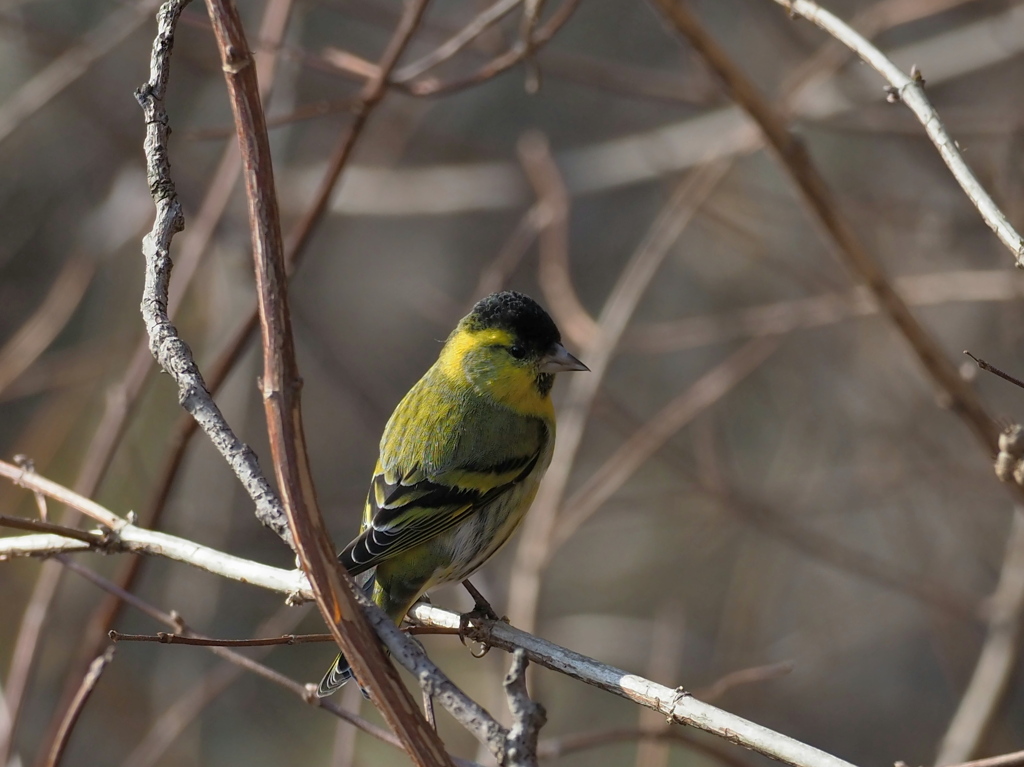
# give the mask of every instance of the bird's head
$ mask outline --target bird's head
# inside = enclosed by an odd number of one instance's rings
[[[533,299],[515,291],[505,291],[487,296],[476,304],[471,312],[462,319],[449,338],[441,355],[441,363],[450,373],[465,376],[477,390],[513,407],[528,407],[532,400],[546,400],[552,387],[555,372],[586,371],[587,367],[564,348],[559,331],[551,318]]]

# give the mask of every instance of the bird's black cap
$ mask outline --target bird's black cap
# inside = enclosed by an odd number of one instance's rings
[[[541,353],[548,351],[555,344],[561,342],[561,336],[554,322],[544,309],[528,296],[514,291],[506,291],[492,294],[480,300],[464,321],[471,330],[479,330],[492,328],[505,330],[513,334],[519,342]]]

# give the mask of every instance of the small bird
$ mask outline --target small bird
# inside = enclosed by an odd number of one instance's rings
[[[534,300],[518,292],[505,291],[482,298],[447,338],[437,361],[403,398],[387,422],[380,444],[380,453],[365,504],[361,532],[338,556],[352,577],[373,571],[365,586],[375,602],[398,624],[423,593],[442,584],[465,580],[507,542],[528,511],[553,454],[556,421],[550,395],[556,372],[589,370],[564,348],[556,324]],[[340,654],[319,684],[318,696],[328,696],[353,676],[348,663]]]

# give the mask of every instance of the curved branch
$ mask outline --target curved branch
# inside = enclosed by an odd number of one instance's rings
[[[805,18],[845,45],[879,73],[889,84],[888,92],[890,101],[904,102],[919,120],[947,166],[986,223],[1013,254],[1017,268],[1024,268],[1024,239],[1014,229],[1005,216],[978,181],[962,157],[957,144],[947,132],[938,114],[924,93],[925,78],[915,66],[909,77],[876,47],[837,17],[811,0],[773,0],[788,9],[791,15]]]
[[[168,314],[168,292],[172,263],[170,249],[172,239],[184,226],[184,218],[171,176],[168,150],[169,120],[163,103],[170,72],[170,58],[177,20],[189,0],[168,0],[158,11],[158,30],[152,51],[150,80],[136,91],[136,98],[144,112],[146,127],[145,149],[148,181],[157,211],[152,231],[144,238],[142,246],[146,264],[145,283],[141,308],[153,355],[177,383],[180,404],[193,416],[238,477],[255,504],[257,517],[294,549],[294,545],[280,500],[262,473],[254,452],[235,435],[210,395],[188,346],[180,337]]]

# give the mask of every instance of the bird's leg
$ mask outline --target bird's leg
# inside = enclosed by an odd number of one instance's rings
[[[503,620],[507,621],[509,619],[499,617],[487,600],[475,586],[467,579],[462,581],[462,584],[474,600],[474,609],[466,615],[473,617],[485,618],[491,620]]]
[[[508,617],[499,617],[485,598],[473,585],[467,578],[462,583],[474,600],[474,609],[460,616],[459,638],[462,643],[466,645],[466,634],[472,621],[476,619],[485,619],[493,621],[508,621]],[[482,657],[489,648],[485,641],[483,652],[475,657]]]

